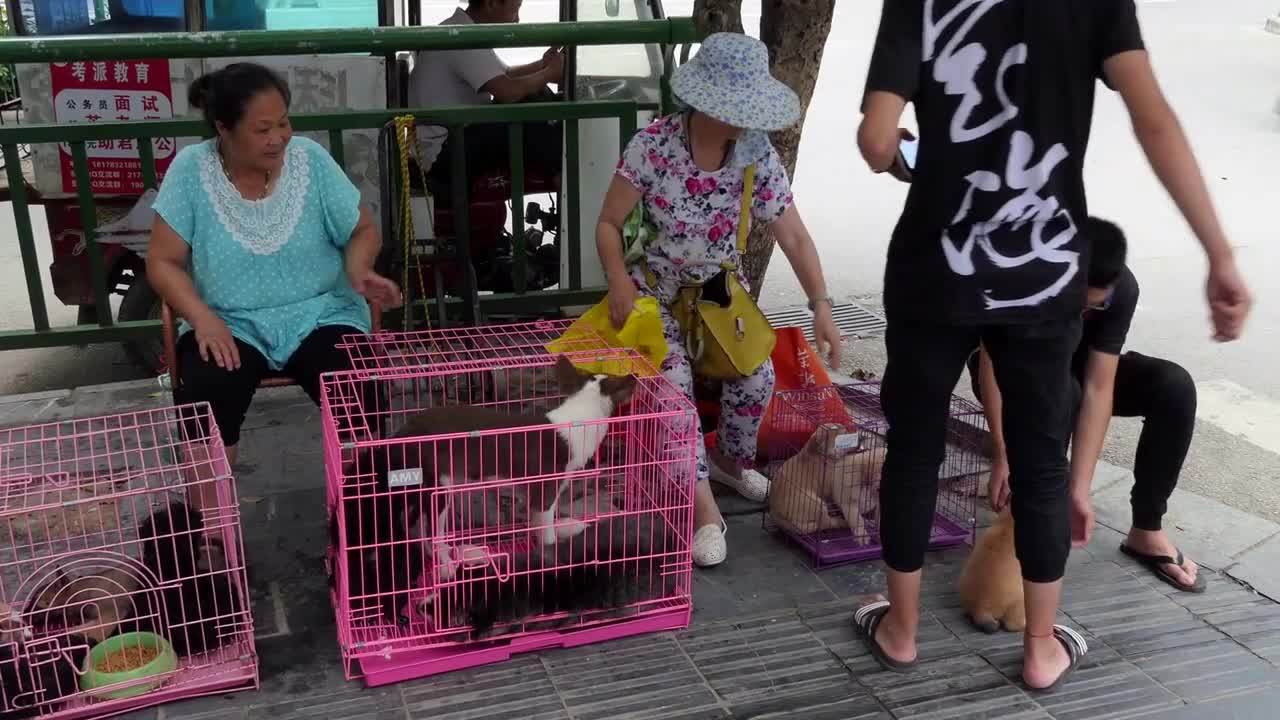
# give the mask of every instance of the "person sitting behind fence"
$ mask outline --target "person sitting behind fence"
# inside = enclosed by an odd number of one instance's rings
[[[396,284],[372,270],[381,245],[378,230],[357,189],[325,149],[309,139],[293,136],[288,113],[290,90],[281,76],[258,64],[238,63],[198,78],[190,88],[189,103],[201,110],[214,138],[182,149],[170,165],[153,206],[155,216],[146,261],[148,281],[183,320],[177,349],[181,376],[175,379],[175,399],[179,404],[208,402],[231,463],[235,463],[242,422],[260,381],[274,370],[295,379],[315,403],[320,401],[320,373],[352,369],[348,357],[337,345],[343,335],[370,332],[370,301],[384,307],[399,307],[402,295]],[[190,428],[186,431],[207,439],[208,428]]]
[[[409,104],[416,109],[548,101],[559,99],[547,85],[563,82],[564,56],[562,49],[548,48],[541,60],[526,65],[508,66],[489,47],[464,50],[423,51],[416,54],[409,82]],[[510,170],[508,132],[504,124],[468,125],[464,132],[467,175],[470,180],[489,175],[508,175]],[[523,150],[526,178],[559,180],[563,147],[561,123],[523,123]],[[458,8],[454,14],[442,22],[441,26],[518,23],[522,0],[470,0],[466,8]],[[452,171],[447,127],[425,126],[418,128],[423,157],[432,186],[448,188]],[[416,170],[413,179],[415,185],[419,182]]]
[[[827,346],[832,367],[839,366],[840,341],[816,248],[793,203],[788,176],[766,132],[786,128],[798,120],[800,111],[797,95],[769,74],[767,50],[762,42],[743,35],[725,33],[708,36],[697,55],[672,76],[672,91],[691,109],[661,118],[634,136],[625,149],[605,199],[597,227],[597,246],[608,280],[611,321],[621,328],[641,293],[658,298],[669,353],[660,370],[692,400],[694,376],[683,333],[669,309],[682,285],[702,285],[718,275],[724,263],[742,266],[736,239],[744,200],[746,168],[756,166],[749,215],[757,221],[768,224],[810,299],[819,347]],[[725,526],[707,480],[714,479],[752,500],[763,501],[769,488],[766,477],[743,466],[756,458],[758,432],[775,383],[773,365],[767,360],[749,376],[723,382],[718,444],[709,462],[699,436],[692,559],[701,566],[716,565],[726,559]],[[623,246],[623,226],[632,210],[641,202],[646,222],[654,224],[657,235],[644,246],[642,256],[629,265]]]

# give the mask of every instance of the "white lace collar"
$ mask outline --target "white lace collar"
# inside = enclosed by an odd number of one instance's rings
[[[200,163],[201,180],[219,221],[232,238],[252,254],[265,256],[275,254],[290,240],[302,215],[310,183],[309,157],[300,143],[291,143],[286,150],[281,172],[271,195],[260,200],[245,200],[226,176],[216,149],[211,141]]]

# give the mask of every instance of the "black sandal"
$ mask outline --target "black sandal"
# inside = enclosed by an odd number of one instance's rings
[[[890,603],[886,601],[878,601],[863,606],[857,609],[854,614],[854,624],[861,632],[872,656],[884,670],[899,673],[906,673],[915,669],[918,663],[918,659],[904,662],[893,659],[886,655],[883,650],[874,638],[880,622],[890,609]]]
[[[1195,582],[1190,586],[1182,584],[1165,569],[1163,565],[1174,565],[1181,568],[1185,559],[1183,553],[1178,549],[1176,558],[1158,555],[1150,555],[1137,551],[1122,543],[1120,549],[1122,553],[1132,558],[1149,570],[1158,578],[1173,587],[1184,592],[1195,593],[1203,593],[1206,588],[1206,581],[1204,575],[1198,571]]]
[[[1071,660],[1068,666],[1051,685],[1041,688],[1037,688],[1027,685],[1024,677],[1024,684],[1031,692],[1044,694],[1052,693],[1059,689],[1088,653],[1088,645],[1084,638],[1076,631],[1069,627],[1061,625],[1053,625],[1053,637],[1064,646]]]

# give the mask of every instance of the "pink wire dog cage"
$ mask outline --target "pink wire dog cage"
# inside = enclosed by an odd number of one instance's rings
[[[515,654],[550,647],[568,647],[642,633],[688,627],[691,611],[692,484],[695,458],[695,416],[691,403],[638,355],[622,350],[596,350],[573,360],[597,374],[602,363],[635,379],[628,401],[611,417],[558,423],[538,416],[566,403],[560,384],[548,379],[561,356],[547,355],[541,339],[502,357],[410,367],[374,367],[325,377],[322,398],[323,440],[331,517],[330,571],[339,640],[348,677],[361,677],[372,686],[505,660]],[[574,447],[590,448],[599,440],[598,449],[583,467],[571,468]],[[492,417],[521,413],[526,418],[495,424]],[[471,422],[456,418],[487,412],[489,420]]]
[[[0,717],[54,719],[104,717],[180,699],[258,687],[258,673],[236,494],[223,448],[207,404],[0,430],[0,684]]]
[[[764,527],[793,540],[819,568],[879,557],[882,551],[879,536],[879,482],[886,449],[887,422],[881,412],[878,381],[778,392],[773,401],[779,405],[775,435],[780,441],[766,449],[772,479]],[[963,398],[952,396],[947,428],[946,454],[939,475],[939,492],[930,545],[934,549],[972,541],[976,522],[978,481],[990,468],[981,447],[987,424],[981,409]]]

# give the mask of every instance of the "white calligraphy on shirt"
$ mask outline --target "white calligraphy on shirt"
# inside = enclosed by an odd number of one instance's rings
[[[1057,197],[1040,195],[1056,167],[1070,155],[1063,143],[1054,144],[1036,164],[1032,164],[1036,140],[1023,131],[1015,131],[1010,140],[1010,150],[1004,178],[990,170],[976,170],[965,177],[969,186],[951,224],[969,224],[968,236],[960,246],[944,230],[940,243],[949,268],[958,275],[971,276],[976,271],[972,253],[977,246],[994,266],[1007,271],[1039,261],[1065,266],[1062,274],[1045,288],[1021,298],[996,298],[991,289],[983,290],[986,310],[1034,306],[1058,295],[1079,272],[1079,252],[1061,249],[1076,236],[1076,227],[1069,211],[1061,207]],[[991,9],[1007,0],[960,0],[953,9],[935,20],[935,0],[924,0],[923,62],[933,62],[933,79],[943,85],[945,94],[962,98],[950,122],[950,141],[959,144],[987,137],[1017,117],[1020,110],[1007,93],[1005,81],[1010,68],[1027,63],[1028,46],[1020,42],[1005,50],[996,74],[994,91],[1002,110],[974,127],[969,124],[973,113],[985,97],[977,82],[977,74],[988,58],[987,49],[978,43],[963,44],[969,33]],[[1029,224],[1029,251],[1012,257],[999,252],[990,241],[989,233],[1004,226],[1015,233]],[[1003,189],[1020,191],[986,220],[969,220],[975,192],[995,193]],[[1061,218],[1067,227],[1047,241],[1043,237],[1049,222]],[[958,23],[953,33],[938,50],[944,32]]]

